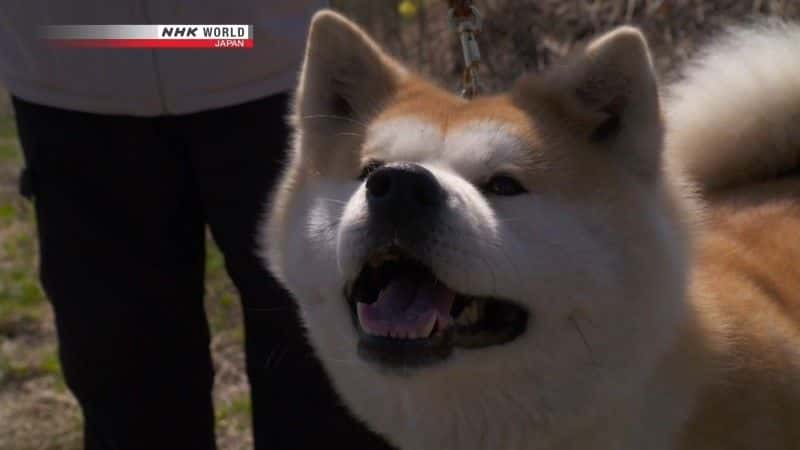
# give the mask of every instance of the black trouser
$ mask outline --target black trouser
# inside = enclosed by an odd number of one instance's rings
[[[67,385],[79,400],[85,419],[86,449],[199,450],[215,448],[211,397],[213,372],[209,349],[209,332],[202,301],[204,285],[204,228],[207,223],[225,257],[226,268],[240,293],[244,314],[248,376],[251,385],[255,448],[382,448],[384,444],[355,421],[341,407],[303,335],[292,301],[270,276],[257,255],[256,234],[261,226],[269,189],[276,178],[286,146],[286,94],[239,105],[190,115],[149,118],[90,114],[47,107],[15,99],[13,103],[34,197],[40,246],[41,281],[54,308],[59,341],[59,353]]]

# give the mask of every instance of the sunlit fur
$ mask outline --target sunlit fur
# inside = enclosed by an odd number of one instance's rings
[[[753,42],[750,56],[738,43],[713,47],[666,103],[666,124],[647,46],[640,32],[626,26],[596,39],[546,75],[523,77],[509,93],[465,101],[425,81],[389,57],[356,26],[335,13],[321,12],[314,18],[292,116],[295,137],[286,170],[272,199],[263,250],[270,267],[297,299],[308,336],[347,406],[369,426],[403,449],[800,449],[800,375],[799,360],[800,272],[800,183],[787,179],[768,184],[736,184],[724,192],[716,186],[777,174],[797,162],[800,147],[790,121],[800,106],[800,67],[798,29],[780,26],[763,37],[748,31],[729,39]],[[372,160],[416,162],[430,170],[449,195],[440,218],[432,227],[435,237],[416,251],[441,281],[458,292],[509,299],[531,312],[527,332],[508,344],[456,352],[442,363],[419,369],[387,370],[364,361],[356,355],[357,337],[344,296],[344,286],[356,277],[367,253],[365,187],[358,177],[363,165]],[[518,179],[528,193],[507,197],[487,195],[477,187],[498,172]],[[733,57],[744,71],[780,71],[766,78],[750,78],[727,69]],[[769,171],[749,169],[749,161],[757,157]],[[757,269],[769,287],[749,281]],[[770,52],[785,55],[778,65],[771,64]],[[730,127],[748,131],[732,137]],[[728,264],[739,255],[745,263]]]

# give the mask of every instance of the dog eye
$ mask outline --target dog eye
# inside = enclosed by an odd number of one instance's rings
[[[362,181],[368,177],[373,171],[384,165],[384,163],[380,161],[373,160],[368,162],[363,166],[359,176],[358,175],[358,180]]]
[[[494,195],[505,196],[512,196],[521,194],[527,192],[524,187],[522,187],[520,183],[510,176],[504,175],[495,175],[487,182],[481,186],[481,190],[485,193]]]

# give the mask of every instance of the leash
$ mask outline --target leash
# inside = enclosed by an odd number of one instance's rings
[[[482,17],[472,0],[448,0],[448,19],[450,27],[458,34],[461,44],[464,62],[464,68],[462,78],[462,87],[461,96],[468,99],[475,97],[480,93],[481,84],[478,73],[478,68],[481,61],[481,57],[476,37],[482,28]]]

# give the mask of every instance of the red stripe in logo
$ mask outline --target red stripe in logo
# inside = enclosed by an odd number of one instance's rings
[[[62,48],[166,48],[180,49],[184,48],[207,49],[220,49],[253,48],[253,39],[52,39],[48,42],[54,46]]]

